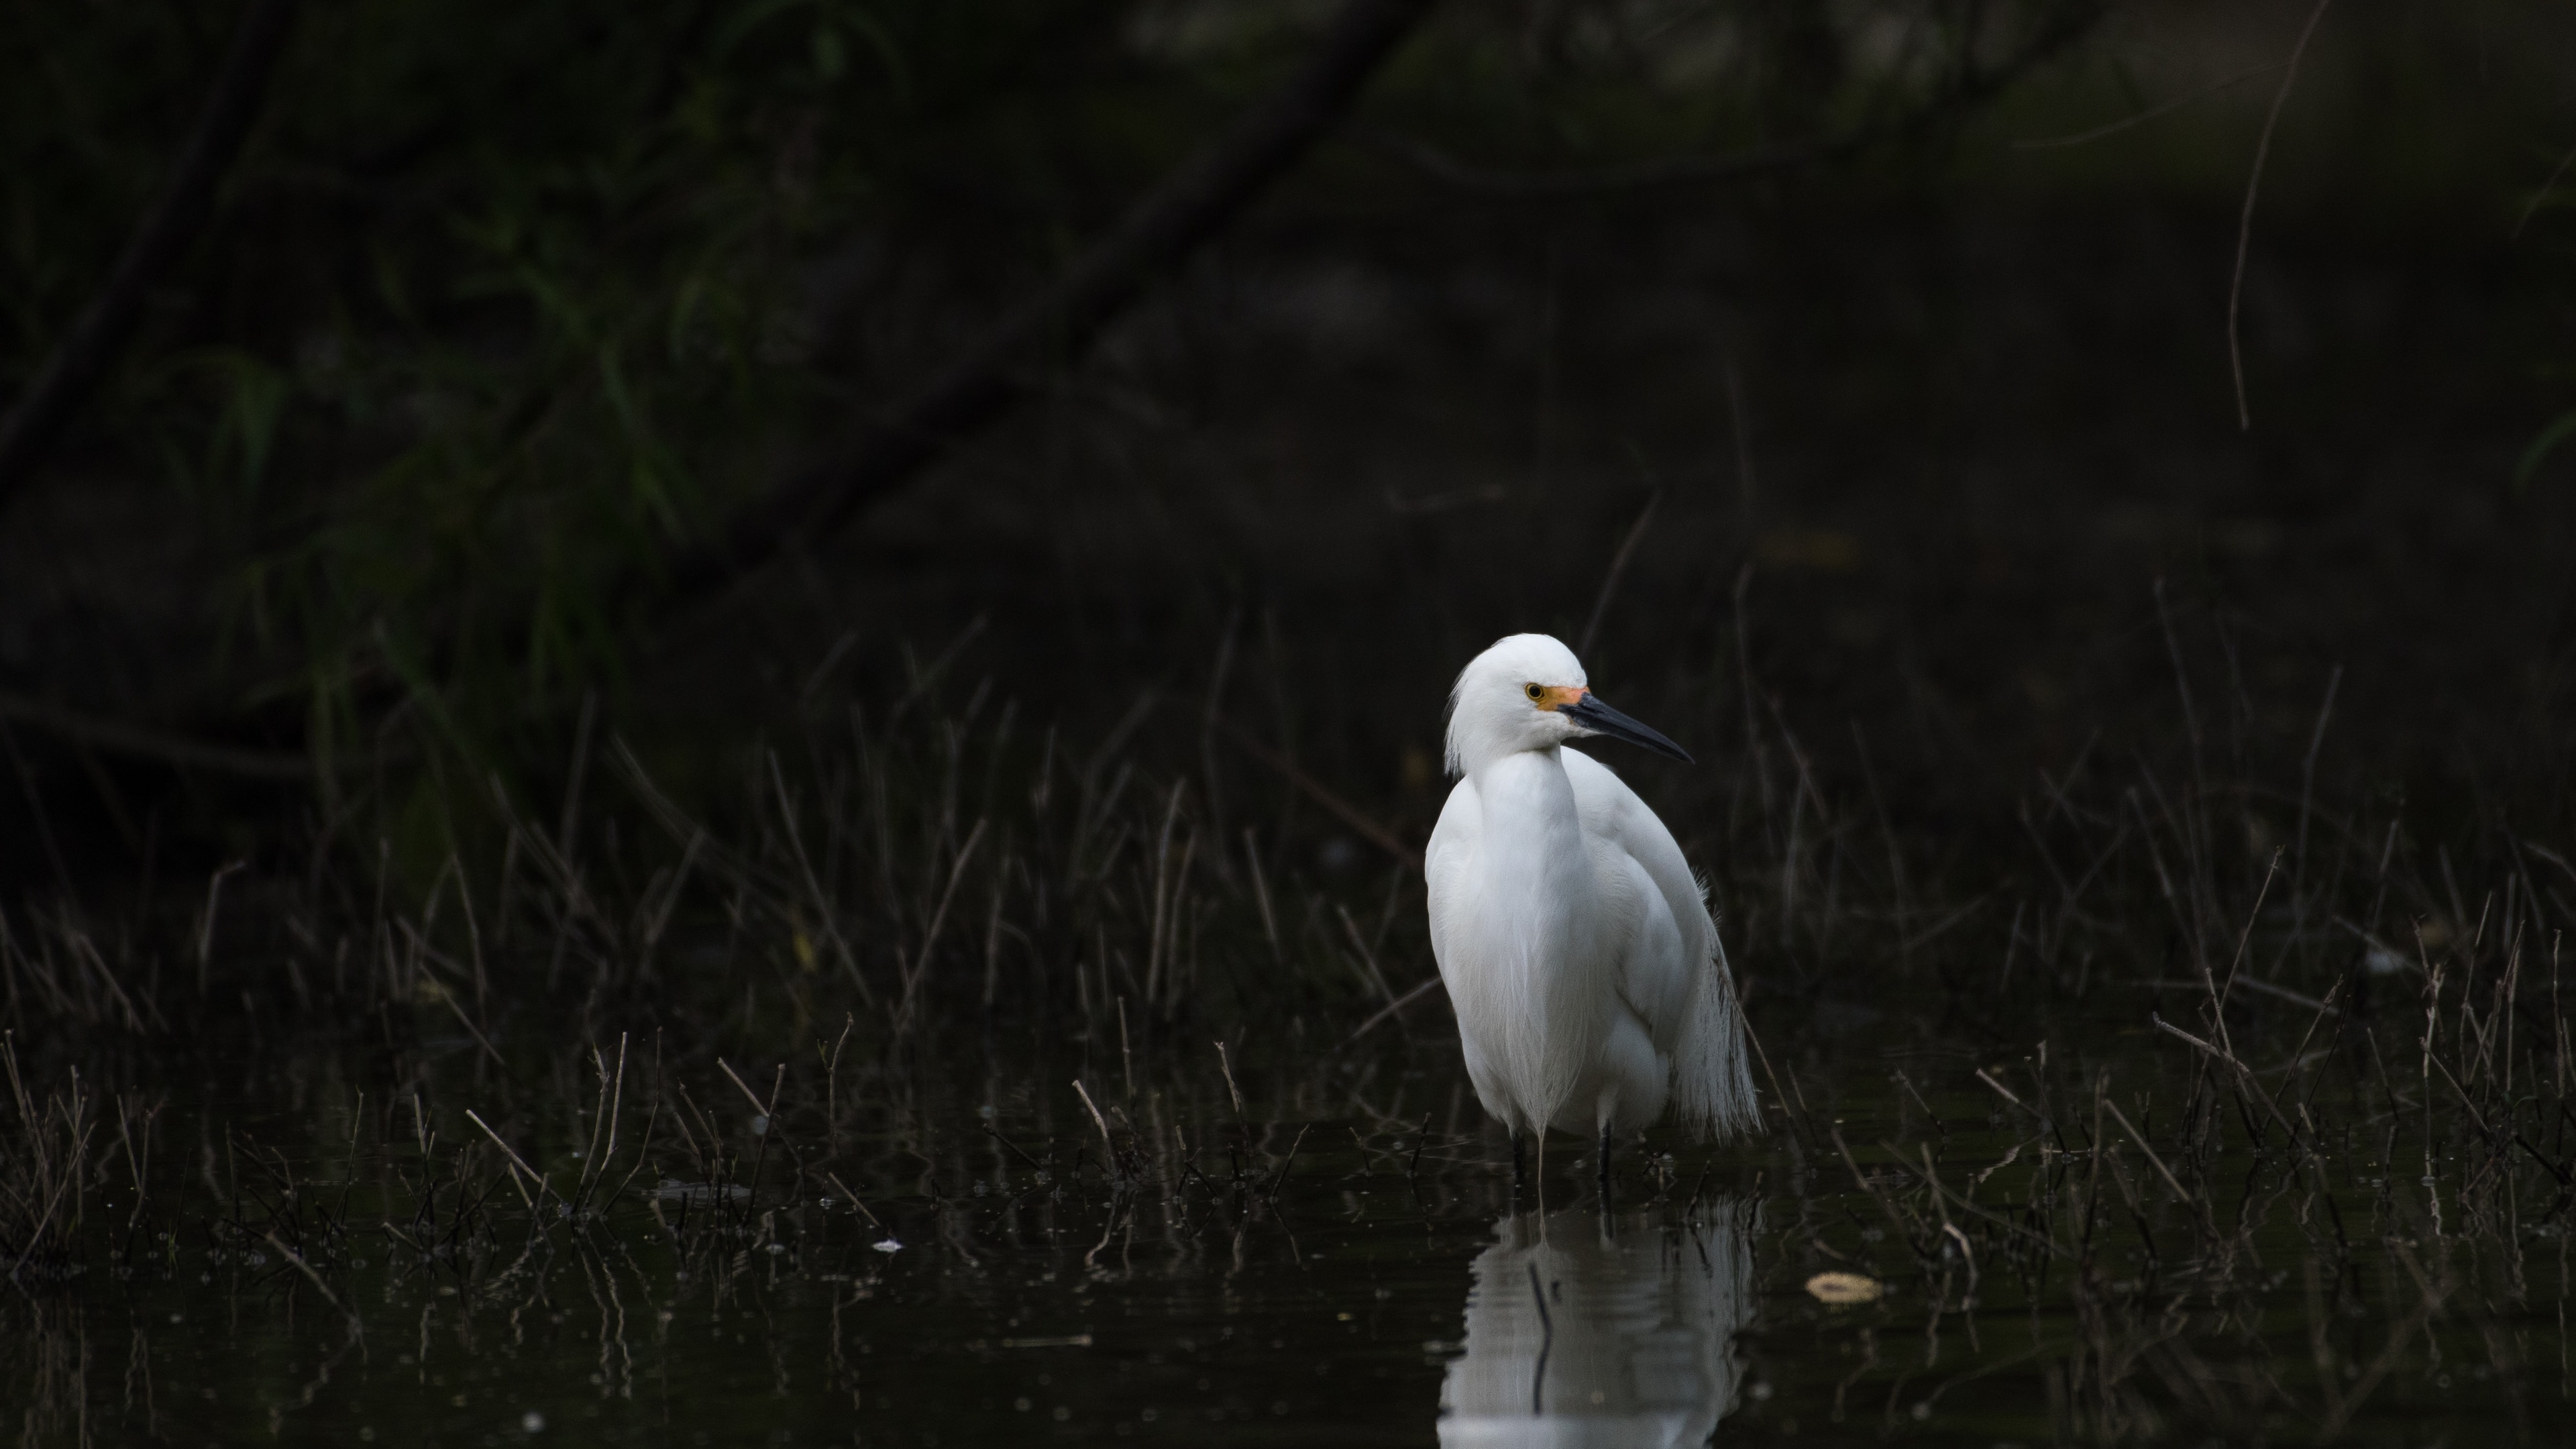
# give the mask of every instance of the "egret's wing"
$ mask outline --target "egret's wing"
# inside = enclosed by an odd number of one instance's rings
[[[1457,926],[1463,914],[1473,907],[1466,874],[1482,828],[1481,805],[1472,780],[1461,779],[1451,792],[1426,847],[1424,859],[1429,928],[1436,963],[1446,978],[1452,970],[1452,942],[1458,939]]]
[[[1457,1014],[1464,1063],[1481,1104],[1517,1132],[1523,1119],[1508,1079],[1493,1072],[1483,1048],[1500,1033],[1508,1030],[1512,1012],[1499,1003],[1491,983],[1472,980],[1480,936],[1477,917],[1482,902],[1476,868],[1484,827],[1482,802],[1473,780],[1462,779],[1451,792],[1424,852],[1428,926],[1434,954],[1453,1011]]]
[[[1715,928],[1680,847],[1658,816],[1611,770],[1576,750],[1561,751],[1584,832],[1608,869],[1628,878],[1612,881],[1614,891],[1636,890],[1641,896],[1638,929],[1632,929],[1623,965],[1622,993],[1646,1020],[1659,1049],[1670,1051],[1681,1008],[1715,951]]]
[[[1644,1019],[1659,1051],[1670,1051],[1674,1064],[1673,1101],[1683,1121],[1701,1131],[1735,1132],[1760,1130],[1741,1024],[1722,949],[1702,891],[1671,831],[1641,799],[1609,769],[1575,749],[1561,750],[1585,834],[1609,871],[1640,881],[1643,911],[1622,963],[1621,997]]]

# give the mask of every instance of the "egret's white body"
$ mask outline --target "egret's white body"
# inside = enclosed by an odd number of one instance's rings
[[[1567,742],[1598,733],[1680,754],[1678,746],[1593,699],[1574,653],[1552,637],[1524,634],[1501,640],[1465,667],[1451,695],[1448,765],[1459,776],[1425,852],[1429,923],[1434,953],[1459,1023],[1467,1070],[1483,1106],[1518,1138],[1552,1129],[1605,1136],[1639,1131],[1673,1108],[1681,1123],[1703,1137],[1755,1131],[1760,1127],[1735,993],[1705,896],[1668,828],[1622,780]]]

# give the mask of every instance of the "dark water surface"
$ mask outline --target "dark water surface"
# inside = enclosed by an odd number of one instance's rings
[[[1445,1019],[1424,1010],[1415,1043],[1244,1064],[1242,1118],[1207,1047],[1156,1042],[1135,1068],[1026,1040],[831,1071],[813,1044],[791,1066],[629,1063],[610,1157],[587,1061],[507,1076],[472,1043],[442,1043],[405,1081],[339,1055],[289,1056],[249,1087],[109,1093],[93,1107],[77,1254],[27,1262],[0,1307],[11,1428],[30,1443],[988,1444],[1069,1440],[1209,1444],[1685,1445],[1718,1442],[2558,1442],[2568,1402],[2564,1206],[2500,1169],[2426,1140],[2402,1093],[2374,1120],[2311,1093],[2321,1152],[2301,1165],[2236,1144],[2206,1191],[2088,1100],[2064,1101],[2066,1039],[2092,1035],[2085,1071],[2122,1067],[2109,1101],[2161,1144],[2185,1098],[2189,1049],[2136,1026],[2150,1002],[2107,1003],[2132,1025],[2061,1034],[2058,1066],[1911,1040],[1884,1015],[1862,1032],[1779,1046],[1806,1114],[1758,1141],[1713,1151],[1659,1139],[1624,1152],[1605,1213],[1586,1148],[1554,1142],[1542,1217],[1461,1088]],[[1826,1303],[1808,1285],[1826,1270],[1882,1280],[1874,1302]],[[469,1108],[548,1180],[515,1178]],[[1072,1083],[1078,1071],[1106,1116],[1118,1165]],[[748,1084],[784,1094],[771,1122]]]

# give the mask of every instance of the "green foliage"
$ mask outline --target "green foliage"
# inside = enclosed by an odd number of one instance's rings
[[[1313,8],[1283,3],[1155,4],[1093,0],[558,0],[367,0],[308,9],[218,222],[72,445],[92,466],[161,472],[225,548],[228,705],[299,712],[317,758],[366,748],[391,712],[474,778],[557,748],[562,703],[620,677],[635,609],[674,546],[699,537],[849,418],[955,354],[959,336],[1033,285],[1302,52]],[[1380,108],[1482,163],[1540,165],[1711,150],[1848,126],[1944,91],[1967,61],[2079,7],[2061,0],[1999,10],[1941,0],[1827,11],[1782,0],[1715,5],[1546,3],[1457,6],[1379,91]],[[0,35],[0,386],[29,377],[98,282],[187,130],[234,15],[131,3],[11,9]]]
[[[2513,476],[2514,486],[2519,490],[2528,488],[2533,477],[2540,467],[2572,435],[2576,435],[2576,411],[2560,415],[2538,433],[2518,460]]]
[[[223,231],[198,256],[185,307],[159,320],[93,434],[130,464],[161,467],[240,551],[228,609],[250,696],[304,694],[325,754],[395,697],[447,696],[448,742],[500,746],[527,711],[618,668],[612,582],[757,486],[777,441],[837,391],[811,363],[840,319],[814,299],[816,266],[858,247],[933,249],[971,232],[985,255],[954,254],[963,271],[1022,257],[1077,220],[1060,212],[1069,173],[1139,165],[1122,154],[1140,128],[1103,124],[1118,106],[1158,104],[1120,38],[1124,7],[1069,3],[447,4],[378,3],[314,9],[273,89],[266,132],[234,183]],[[92,289],[186,127],[224,31],[185,8],[122,6],[100,14],[13,12],[1,202],[13,264],[4,294],[9,372],[27,377]]]

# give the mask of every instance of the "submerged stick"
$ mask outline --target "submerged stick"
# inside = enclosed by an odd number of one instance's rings
[[[841,1190],[850,1200],[853,1207],[875,1227],[881,1230],[886,1230],[886,1225],[867,1207],[862,1199],[853,1191],[834,1173],[827,1170],[825,1174],[826,1179]]]
[[[263,1232],[264,1240],[303,1274],[334,1310],[343,1313],[353,1325],[363,1326],[359,1316],[344,1306],[308,1261],[279,1239],[273,1231]]]
[[[1244,1101],[1231,1070],[1226,1045],[1221,1039],[1213,1043],[1219,1056],[1221,1068],[1239,1125],[1245,1121],[1246,1115]]]
[[[2144,1133],[2127,1118],[2116,1102],[2105,1094],[2101,1100],[2110,1115],[2126,1132],[2172,1189],[2180,1200],[2197,1204],[2198,1199],[2183,1186],[2150,1145]]]
[[[1108,1124],[1082,1082],[1077,1077],[1072,1084],[1103,1138],[1107,1160],[1105,1164],[1114,1176],[1124,1176],[1119,1167],[1114,1141]]]
[[[1010,1140],[989,1123],[982,1123],[981,1130],[1035,1171],[1045,1171],[1044,1165]]]
[[[2242,1084],[2263,1104],[2270,1116],[2282,1126],[2294,1146],[2300,1141],[2297,1129],[2280,1110],[2270,1095],[2264,1091],[2252,1069],[2228,1051],[2180,1029],[2151,1011],[2150,1020],[2154,1027],[2193,1046],[2208,1056],[2232,1069]]]
[[[510,1165],[518,1172],[523,1172],[538,1184],[540,1192],[554,1195],[561,1201],[560,1194],[554,1193],[544,1176],[534,1170],[471,1108],[464,1113],[505,1155]],[[528,1198],[524,1185],[519,1187],[524,1200],[533,1211],[535,1200]],[[515,1174],[512,1179],[514,1186],[519,1184]]]
[[[1275,1201],[1277,1194],[1285,1182],[1299,1148],[1311,1124],[1301,1126],[1278,1172],[1274,1177],[1265,1195],[1266,1200]],[[1541,1150],[1543,1163],[1544,1141],[1542,1137]]]

